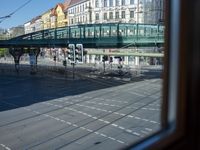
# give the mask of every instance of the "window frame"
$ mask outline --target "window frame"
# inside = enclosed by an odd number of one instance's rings
[[[130,11],[130,18],[134,18],[135,16],[135,11],[131,10]]]
[[[124,19],[126,18],[126,11],[121,11],[121,18]]]
[[[133,148],[134,150],[145,149],[200,149],[200,140],[199,136],[200,132],[199,126],[200,124],[200,120],[199,107],[200,109],[199,95],[200,83],[199,83],[200,69],[200,51],[200,45],[199,41],[200,37],[200,30],[199,28],[200,24],[200,20],[198,16],[200,12],[199,8],[200,6],[200,1],[195,0],[191,2],[184,0],[165,0],[165,28],[166,26],[165,35],[165,44],[164,59],[163,88],[163,100],[161,118],[162,129],[149,137],[135,144],[134,147],[129,147],[129,149]],[[192,25],[195,28],[191,28]]]
[[[109,12],[109,19],[111,19],[112,21],[113,17],[113,12]]]
[[[116,11],[115,14],[115,19],[120,19],[120,18],[119,15],[120,17],[119,11]]]

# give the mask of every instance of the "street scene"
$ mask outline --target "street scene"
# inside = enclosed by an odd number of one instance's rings
[[[40,2],[25,0],[19,4],[12,1],[13,4],[9,10],[2,9],[12,2],[8,0],[8,2],[3,2],[0,7],[0,34],[0,149],[11,150],[31,149],[38,150],[53,150],[57,149],[70,150],[117,150],[126,149],[158,132],[162,129],[162,90],[163,84],[165,27],[164,22],[164,0],[158,0],[85,0],[56,0]],[[14,15],[19,18],[14,23],[12,18]],[[34,7],[35,11],[31,11]]]
[[[43,78],[41,77],[27,77],[5,76],[0,77],[1,82],[0,121],[0,130],[1,134],[0,141],[6,145],[11,149],[108,149],[120,149],[125,147],[132,143],[142,139],[160,129],[161,87],[162,79],[146,79],[139,81],[132,82],[103,80],[99,78],[67,81],[65,80]]]

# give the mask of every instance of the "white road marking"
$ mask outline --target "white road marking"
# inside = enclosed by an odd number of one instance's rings
[[[138,136],[142,136],[140,134],[136,132],[131,132],[134,134]]]
[[[127,128],[126,132],[132,133],[132,130],[128,129]]]
[[[87,131],[92,132],[94,131],[90,129],[86,129],[88,130]]]
[[[116,124],[110,124],[113,126],[118,127],[118,125]]]
[[[121,126],[118,127],[123,130],[125,129],[125,128]]]
[[[7,150],[12,150],[10,148],[3,144],[0,144],[3,148]]]
[[[115,140],[118,142],[122,144],[124,144],[126,143],[120,140]]]
[[[144,129],[148,131],[153,131],[153,129],[147,128]]]
[[[100,134],[101,136],[106,137],[108,137],[104,134]]]

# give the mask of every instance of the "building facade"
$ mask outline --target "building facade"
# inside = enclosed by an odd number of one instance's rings
[[[43,26],[41,16],[37,16],[35,19],[35,31],[38,31],[43,30]]]
[[[133,23],[142,23],[141,16],[142,15],[138,13],[142,8],[141,4],[139,5],[138,5],[136,0],[93,0],[94,12],[93,14],[94,22],[102,23],[113,22]]]
[[[57,27],[63,27],[67,25],[67,20],[64,12],[65,8],[65,5],[61,3],[60,3],[58,4],[57,4],[55,8],[55,12],[57,17]]]
[[[47,11],[43,14],[41,16],[43,27],[44,30],[47,29],[51,28],[51,15],[50,17],[52,10],[53,9],[51,9]]]
[[[71,0],[70,4],[69,5],[67,13],[68,13],[68,25],[86,24],[92,23],[92,10],[91,1],[89,0]]]
[[[117,22],[128,23],[145,23],[150,24],[159,23],[159,21],[163,20],[163,0],[72,0],[70,4],[68,9],[69,21],[69,25],[85,24],[92,23],[113,23]]]
[[[52,8],[50,11],[50,27],[48,28],[56,28],[57,26],[57,16],[55,8]]]
[[[29,21],[25,23],[24,26],[24,33],[26,34],[31,33],[31,21]]]
[[[19,25],[21,26],[13,27],[8,29],[8,34],[9,38],[11,38],[19,36],[24,34],[24,26],[23,25]]]

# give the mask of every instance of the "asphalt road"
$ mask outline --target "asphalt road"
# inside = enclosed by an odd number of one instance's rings
[[[0,149],[38,149],[45,149],[90,150],[110,150],[121,149],[137,141],[142,139],[160,129],[160,118],[161,90],[162,80],[159,78],[128,82],[118,80],[114,81],[92,78],[94,79],[65,80],[41,77],[30,77],[10,76],[0,75]]]

